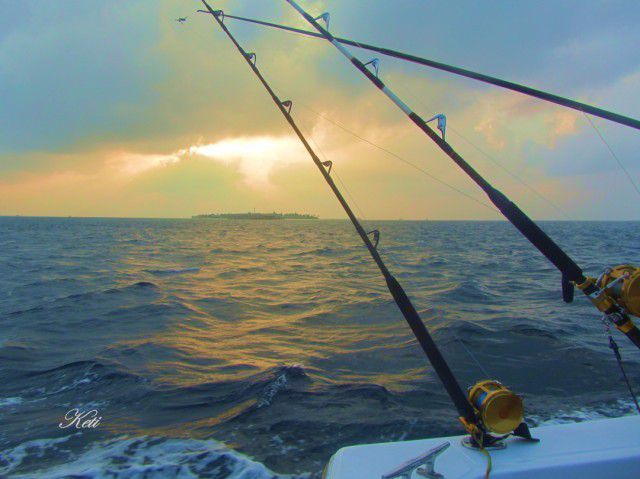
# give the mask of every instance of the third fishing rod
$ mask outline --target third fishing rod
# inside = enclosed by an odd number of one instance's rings
[[[438,119],[438,127],[442,133],[442,137],[431,128],[423,118],[416,113],[391,90],[378,76],[377,65],[372,61],[365,64],[352,54],[329,31],[317,21],[322,18],[328,24],[329,14],[325,13],[315,18],[308,13],[294,0],[285,0],[310,24],[398,107],[446,154],[485,192],[491,201],[514,226],[561,272],[562,280],[563,299],[567,302],[571,302],[573,298],[573,285],[577,286],[603,314],[603,319],[613,324],[640,349],[640,332],[631,319],[628,313],[640,316],[640,308],[638,294],[640,287],[640,269],[631,266],[626,270],[612,269],[621,273],[617,276],[610,277],[610,282],[603,281],[604,274],[597,279],[585,276],[581,268],[530,218],[501,192],[495,188],[455,151],[445,139],[446,118],[442,115],[437,115],[429,121]],[[618,289],[611,288],[615,281]],[[374,66],[373,73],[367,66]]]

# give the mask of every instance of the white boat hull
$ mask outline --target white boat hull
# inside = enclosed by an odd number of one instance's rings
[[[515,438],[507,439],[507,449],[491,451],[493,467],[490,477],[494,479],[532,479],[536,478],[555,479],[589,479],[593,478],[640,479],[640,416],[588,421],[578,423],[532,428],[532,436],[541,439],[538,444]],[[461,443],[463,436],[448,437],[390,443],[353,446],[340,449],[331,459],[325,472],[326,479],[379,479],[405,462],[445,442],[449,442],[451,446],[438,456],[435,463],[435,471],[443,475],[445,479],[459,479],[484,478],[487,462],[486,456],[481,452],[464,447]],[[414,472],[412,478],[424,477]]]

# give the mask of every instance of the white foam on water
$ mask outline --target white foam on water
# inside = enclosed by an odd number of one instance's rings
[[[536,415],[527,416],[526,419],[531,426],[542,426],[573,423],[607,418],[620,417],[639,413],[635,408],[635,404],[630,400],[624,400],[620,399],[609,404],[598,406],[580,408],[568,410],[560,410],[554,413],[553,416],[547,417]]]
[[[27,457],[36,458],[42,458],[45,452],[49,449],[54,449],[56,445],[66,441],[75,435],[70,435],[65,437],[54,439],[42,439],[32,440],[19,445],[9,450],[5,450],[0,453],[0,475],[8,474],[17,468]]]
[[[59,448],[59,444],[68,440],[71,436],[57,439],[45,439],[29,441],[1,454],[9,463],[3,467],[0,461],[0,474],[23,479],[59,479],[78,476],[95,479],[127,479],[162,478],[195,479],[199,478],[222,479],[298,479],[309,478],[308,474],[298,476],[278,475],[269,470],[266,466],[230,449],[215,440],[181,439],[149,437],[123,437],[93,443],[85,450],[77,454],[69,452],[69,447]],[[40,465],[36,471],[20,471],[20,465],[27,462],[31,464],[36,463]],[[46,461],[53,463],[56,457],[65,459],[63,464],[44,465]]]
[[[0,408],[14,406],[22,403],[23,402],[23,398],[19,397],[9,397],[5,398],[0,398]]]
[[[122,437],[94,442],[79,450],[73,449],[70,439],[83,434],[78,433],[55,439],[41,439],[29,441],[7,450],[0,451],[0,476],[25,479],[81,477],[95,479],[128,479],[161,478],[194,479],[198,478],[225,479],[308,479],[312,474],[297,476],[279,475],[268,469],[265,465],[231,449],[218,441],[185,438],[139,437]],[[619,400],[609,404],[559,411],[548,417],[534,415],[526,419],[533,426],[540,426],[569,423],[633,414],[635,410],[632,402],[628,400]],[[276,435],[271,442],[273,446],[295,456],[294,448]],[[286,386],[285,374],[280,374],[272,384],[274,393]],[[20,398],[4,398],[12,403],[19,403]]]
[[[262,396],[258,402],[257,405],[258,408],[269,406],[272,402],[276,394],[281,390],[285,389],[288,383],[288,379],[286,375],[286,372],[282,372],[276,379],[276,380],[267,386],[264,391]]]

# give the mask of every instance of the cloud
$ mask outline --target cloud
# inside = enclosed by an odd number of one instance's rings
[[[19,22],[20,28],[12,28],[0,41],[0,105],[0,153],[30,152],[39,150],[67,151],[70,146],[96,136],[124,136],[144,121],[144,113],[156,100],[154,86],[165,79],[168,66],[153,52],[153,44],[159,33],[154,22],[139,20],[150,17],[142,4],[106,4],[71,0],[60,4],[52,3],[45,6],[38,2],[22,2],[18,5],[3,5],[3,17]]]
[[[112,164],[118,171],[126,175],[137,175],[159,167],[165,167],[169,165],[174,164],[180,161],[186,152],[184,149],[173,154],[151,154],[129,153],[128,152],[118,153],[108,160],[108,163]]]
[[[341,216],[304,150],[234,47],[208,16],[192,13],[199,3],[143,0],[135,3],[97,6],[78,0],[41,6],[39,2],[26,0],[8,8],[11,27],[0,31],[0,86],[0,191],[2,212],[74,214],[188,215],[194,212],[264,205],[269,209],[298,203],[325,216]],[[639,69],[632,50],[637,15],[619,5],[537,5],[505,4],[488,10],[474,2],[452,5],[443,2],[425,8],[389,9],[388,2],[368,1],[366,21],[362,21],[362,5],[328,0],[304,4],[313,13],[331,10],[333,33],[401,49],[517,80],[632,114],[638,110]],[[281,99],[293,99],[293,114],[322,157],[334,161],[334,170],[372,217],[487,218],[489,212],[317,115],[320,114],[411,161],[455,187],[481,198],[477,188],[390,103],[326,42],[246,25],[228,18],[227,25],[246,49],[258,53],[258,66]],[[577,210],[563,192],[574,179],[588,192],[600,191],[598,180],[589,174],[616,169],[581,115],[515,94],[385,58],[380,73],[384,81],[427,118],[442,111],[448,116],[449,141],[476,167],[536,216],[549,217],[547,206],[540,206],[527,189],[477,151],[476,146],[551,198]],[[230,13],[257,17],[306,28],[305,21],[283,2],[238,1],[218,3]],[[638,148],[637,137],[609,124],[595,122],[634,175],[638,173],[631,160]],[[606,52],[608,68],[602,68],[590,52]],[[534,12],[549,19],[544,25],[528,21]],[[173,19],[187,14],[189,21],[179,26]],[[585,195],[585,210],[588,217],[589,194]],[[364,61],[371,56],[355,49]],[[460,9],[474,12],[460,17]],[[453,36],[450,24],[459,26]]]
[[[547,123],[551,123],[555,136],[554,141],[561,137],[572,135],[577,133],[578,129],[576,124],[577,120],[577,114],[572,112],[562,111],[554,114],[551,118],[547,119]]]
[[[297,138],[292,136],[276,137],[262,136],[260,137],[248,137],[230,138],[213,143],[189,147],[188,152],[193,155],[197,155],[220,162],[226,165],[233,165],[243,174],[247,183],[252,186],[270,186],[269,178],[272,171],[276,168],[302,162],[308,155]]]
[[[270,176],[275,169],[282,168],[299,163],[307,158],[308,154],[301,144],[297,137],[291,136],[272,137],[268,136],[246,137],[227,138],[216,142],[193,145],[168,154],[154,153],[117,152],[105,153],[107,157],[105,164],[116,172],[127,177],[134,177],[148,172],[154,169],[165,168],[178,163],[192,160],[197,157],[216,162],[236,170],[242,175],[246,184],[253,187],[271,187]]]

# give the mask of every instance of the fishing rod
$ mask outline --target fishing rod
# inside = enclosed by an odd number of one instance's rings
[[[514,91],[601,118],[640,130],[640,120],[632,118],[591,105],[527,86],[481,73],[395,50],[339,37],[333,37],[335,41],[342,44],[360,48],[443,71]],[[278,29],[317,38],[323,38],[322,34],[289,26],[225,13],[223,17]]]
[[[528,427],[523,421],[523,410],[521,398],[499,383],[492,381],[484,381],[475,385],[468,398],[465,394],[405,291],[398,281],[391,273],[377,250],[380,234],[378,230],[366,232],[332,178],[331,173],[332,161],[321,161],[297,125],[291,113],[292,101],[280,99],[257,67],[255,53],[245,51],[222,21],[224,18],[222,10],[213,10],[205,0],[201,0],[206,8],[245,60],[299,139],[347,215],[380,271],[393,298],[445,388],[458,412],[460,419],[471,434],[472,444],[481,448],[502,439],[491,435],[490,431],[505,434],[512,434],[532,440]],[[471,400],[478,404],[472,407]]]
[[[612,324],[629,338],[636,347],[640,348],[640,332],[628,314],[640,317],[640,268],[629,265],[621,265],[614,268],[608,268],[598,279],[585,276],[581,268],[530,218],[514,203],[501,192],[495,188],[455,151],[445,139],[446,116],[437,115],[428,121],[437,119],[442,138],[416,113],[378,78],[378,66],[371,61],[365,64],[353,55],[325,28],[318,21],[321,17],[328,26],[329,14],[325,13],[315,18],[309,14],[293,0],[285,0],[309,23],[379,89],[399,108],[486,193],[490,200],[515,227],[561,272],[562,278],[561,282],[564,302],[573,302],[574,285],[583,292],[603,315],[602,320]],[[368,64],[374,68],[374,72],[367,68]]]

